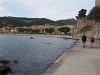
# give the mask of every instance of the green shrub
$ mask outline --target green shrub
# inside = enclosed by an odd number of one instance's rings
[[[54,28],[50,27],[52,28],[45,28],[45,32],[48,33],[53,33],[54,32]]]
[[[88,31],[90,31],[92,27],[87,25],[81,29],[80,32],[80,33]]]
[[[68,27],[62,27],[58,29],[60,32],[64,32],[66,35],[70,30],[70,28]]]

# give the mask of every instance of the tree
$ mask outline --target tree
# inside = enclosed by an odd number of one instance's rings
[[[62,27],[58,29],[60,32],[64,32],[66,35],[70,30],[70,28],[68,27]]]
[[[54,32],[54,28],[45,28],[45,32],[48,33],[53,33]]]
[[[18,31],[20,33],[33,33],[33,29],[29,28],[19,28]]]
[[[33,29],[32,33],[33,32],[34,33],[38,33],[36,34],[40,33],[40,29]]]
[[[97,6],[93,7],[87,17],[89,20],[100,20],[100,6]]]
[[[19,28],[18,31],[19,33],[23,33],[24,32],[24,28]]]
[[[87,10],[85,9],[81,9],[79,12],[78,16],[75,17],[78,19],[86,17],[86,14]]]

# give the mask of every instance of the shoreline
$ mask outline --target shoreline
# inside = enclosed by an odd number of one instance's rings
[[[53,62],[49,65],[48,66],[40,75],[45,75],[47,73],[51,73],[56,72],[55,71],[65,60],[68,56],[70,54],[68,54],[77,44],[79,40],[78,38],[73,37],[65,35],[52,35],[38,34],[1,34],[4,35],[13,35],[24,36],[28,36],[32,37],[36,36],[41,37],[49,37],[58,38],[69,39],[73,39],[77,41],[73,42],[72,46],[70,46],[70,47],[65,49],[55,60],[54,62]],[[53,72],[51,72],[51,71],[52,71]]]
[[[43,37],[41,36],[47,37],[51,37],[62,38],[69,39],[73,39],[78,40],[76,38],[71,36],[65,35],[60,35],[48,34],[18,34],[14,33],[16,34],[12,33],[0,33],[2,35],[11,35],[24,36],[28,36],[32,37],[36,36]]]
[[[68,57],[69,56],[69,52],[71,52],[74,48],[75,47],[76,47],[79,41],[77,38],[76,41],[72,46],[68,48],[63,52],[62,53],[59,57],[58,55],[58,58],[53,62],[49,65],[48,65],[47,69],[43,71],[40,75],[49,75],[50,72],[50,75],[52,75],[62,64]]]
[[[82,46],[83,45],[81,41],[82,40],[78,40],[76,44],[71,48],[70,47],[69,51],[70,52],[66,51],[52,64],[51,64],[45,72],[41,73],[41,75],[100,75],[100,63],[99,65],[100,61],[100,44],[94,43],[93,45],[93,49],[91,46],[89,41],[87,41],[86,46],[84,49]]]

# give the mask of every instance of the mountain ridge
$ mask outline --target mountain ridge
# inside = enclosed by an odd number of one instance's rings
[[[20,27],[25,26],[39,25],[73,25],[77,23],[77,20],[73,18],[68,19],[64,19],[55,21],[45,18],[32,18],[18,17],[0,17],[0,24],[1,28],[3,26],[22,26]]]

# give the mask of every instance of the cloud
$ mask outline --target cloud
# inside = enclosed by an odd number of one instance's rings
[[[6,10],[7,9],[3,6],[7,3],[9,2],[5,0],[0,0],[0,16],[7,16],[12,15]],[[10,2],[11,0],[8,1]]]
[[[9,16],[10,14],[6,12],[5,7],[4,9],[1,5],[0,8],[0,16],[6,16],[4,15]]]
[[[69,12],[71,15],[71,11],[70,9],[69,11],[70,7],[74,6],[70,4],[72,4],[72,1],[70,0],[71,1],[67,0],[41,0],[43,1],[37,0],[28,0],[30,1],[26,0],[22,0],[23,6],[25,6],[26,10],[30,10],[28,9],[34,10],[30,12],[32,12],[32,16],[35,17],[45,17],[54,19],[69,18]]]
[[[95,3],[94,4],[95,0],[0,0],[0,7],[2,7],[2,11],[0,8],[1,11],[0,12],[2,16],[3,12],[5,12],[5,15],[10,13],[11,14],[15,16],[18,15],[16,16],[20,15],[19,16],[31,17],[36,18],[34,17],[38,18],[37,17],[39,18],[40,17],[44,18],[44,17],[46,18],[58,20],[57,19],[69,18],[74,17],[79,13],[77,12],[83,8],[89,10],[93,7]]]

